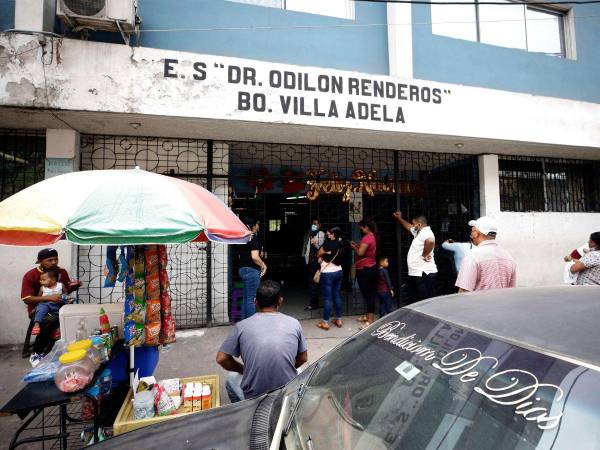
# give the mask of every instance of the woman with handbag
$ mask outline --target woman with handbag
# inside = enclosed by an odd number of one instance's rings
[[[339,328],[342,327],[341,315],[342,303],[340,293],[343,275],[342,265],[343,257],[343,249],[341,239],[341,229],[338,227],[334,227],[326,232],[326,238],[323,245],[319,250],[317,255],[321,260],[321,269],[316,273],[314,281],[320,283],[324,304],[323,319],[315,325],[324,330],[329,330],[332,302],[335,309],[335,317],[331,322]]]
[[[363,219],[359,224],[360,230],[363,236],[359,243],[351,242],[351,246],[355,253],[355,262],[356,278],[362,295],[366,303],[367,315],[356,319],[363,323],[361,329],[370,325],[374,320],[376,289],[378,274],[376,262],[377,243],[376,236],[377,231],[375,223],[371,220]]]

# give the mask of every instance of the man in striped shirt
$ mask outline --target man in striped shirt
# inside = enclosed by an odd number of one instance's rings
[[[498,245],[495,240],[498,228],[495,220],[486,216],[470,221],[471,231],[470,238],[476,246],[470,253],[464,257],[455,285],[459,288],[459,292],[465,292],[490,289],[516,287],[516,265],[510,254]]]

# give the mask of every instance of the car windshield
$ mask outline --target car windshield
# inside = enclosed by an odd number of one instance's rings
[[[598,371],[510,344],[409,310],[401,310],[352,338],[320,360],[304,394],[283,444],[288,449],[440,449],[600,449],[600,375]],[[309,368],[285,388],[282,418],[286,422],[298,399],[298,387],[308,379]]]

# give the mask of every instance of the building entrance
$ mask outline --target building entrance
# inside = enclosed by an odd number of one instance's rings
[[[261,221],[261,238],[265,244],[268,277],[283,282],[285,301],[284,312],[299,318],[317,317],[322,311],[306,312],[302,309],[309,301],[308,276],[302,253],[304,238],[313,217],[318,217],[324,227],[339,226],[347,240],[360,240],[358,222],[363,218],[373,219],[379,228],[378,253],[389,258],[392,281],[397,288],[407,283],[406,256],[412,237],[393,222],[392,213],[399,208],[407,217],[421,212],[427,215],[439,246],[447,237],[457,240],[468,236],[467,220],[478,216],[479,204],[477,157],[447,153],[426,153],[406,151],[238,142],[147,137],[82,135],[81,170],[123,169],[138,166],[145,170],[181,178],[204,186],[222,199],[241,217],[254,217]],[[174,315],[179,329],[230,323],[239,317],[238,247],[207,243],[169,246],[170,266],[170,287]],[[78,267],[77,276],[84,283],[79,292],[80,301],[101,303],[123,301],[122,288],[104,288],[105,246],[77,246]],[[350,277],[350,261],[345,264],[343,293],[344,315],[362,313],[365,305]],[[446,293],[449,288],[442,275],[438,293]],[[440,267],[453,267],[440,259]]]
[[[266,262],[269,268],[267,277],[283,282],[286,307],[298,317],[308,316],[301,308],[308,303],[308,273],[300,251],[312,218],[319,218],[324,227],[338,226],[342,229],[345,239],[358,241],[360,237],[358,223],[364,218],[373,219],[378,227],[378,254],[389,258],[392,280],[396,287],[402,287],[407,279],[405,260],[412,237],[396,225],[391,213],[399,209],[407,216],[423,213],[428,217],[439,244],[449,237],[458,240],[468,237],[467,221],[479,214],[477,157],[444,153],[426,153],[369,149],[229,142],[229,176],[233,210],[240,215],[258,219],[262,224],[260,234],[266,254]],[[363,301],[350,277],[349,262],[345,271],[343,295],[345,314],[362,313]],[[438,293],[449,293],[452,289],[452,264],[448,255],[439,254],[440,265],[443,269],[438,288]]]

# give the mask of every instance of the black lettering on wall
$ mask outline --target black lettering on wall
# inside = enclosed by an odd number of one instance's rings
[[[433,103],[436,104],[440,104],[442,101],[441,94],[441,90],[438,88],[434,88],[432,92],[433,99]]]
[[[193,74],[193,78],[196,80],[205,80],[206,78],[206,71],[203,69],[206,69],[206,64],[202,62],[195,62],[193,66],[193,68],[197,73]]]
[[[171,64],[177,64],[179,60],[175,59],[165,59],[164,64],[164,77],[169,78],[177,78],[177,74],[175,73],[174,72],[174,68]]]

